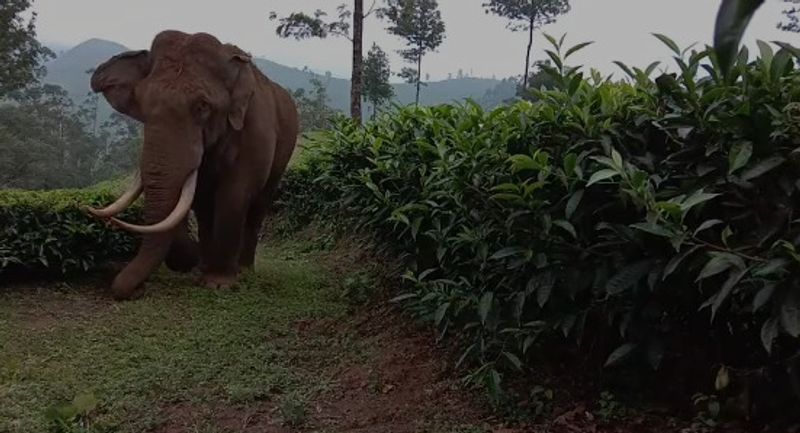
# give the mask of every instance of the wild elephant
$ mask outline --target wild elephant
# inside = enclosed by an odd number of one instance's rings
[[[132,185],[117,201],[103,209],[88,208],[90,213],[121,228],[144,236],[137,255],[113,280],[112,293],[116,299],[130,299],[143,293],[143,282],[163,262],[174,271],[187,272],[199,265],[204,284],[215,287],[227,287],[235,282],[240,269],[252,266],[258,239],[268,206],[294,150],[299,129],[297,108],[290,94],[259,71],[248,54],[234,45],[222,43],[212,35],[202,33],[190,34],[168,29],[155,37],[149,50],[123,52],[97,67],[91,78],[93,92],[101,92],[114,109],[144,123],[144,139],[139,169]],[[144,226],[119,221],[115,216],[133,203],[144,192]],[[191,208],[197,219],[199,245],[189,236],[187,220]]]

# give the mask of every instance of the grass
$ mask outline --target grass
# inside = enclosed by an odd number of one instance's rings
[[[335,356],[326,352],[328,343],[320,337],[298,336],[294,325],[299,319],[339,317],[347,309],[326,278],[325,269],[302,254],[285,247],[264,250],[254,271],[245,276],[237,290],[223,293],[194,286],[193,278],[164,272],[152,278],[146,299],[128,303],[112,303],[100,295],[87,302],[85,289],[41,292],[15,290],[0,297],[0,432],[40,432],[48,430],[47,410],[51,418],[70,417],[77,412],[89,412],[82,419],[91,429],[61,431],[140,432],[161,424],[165,408],[185,404],[201,406],[223,402],[232,405],[247,405],[270,400],[290,409],[287,422],[296,423],[302,419],[302,410],[287,402],[297,401],[296,395],[309,395],[324,388],[327,380],[301,367],[300,359],[314,358],[319,362],[335,362]],[[58,321],[48,320],[47,309],[68,309],[57,313]],[[197,420],[196,428],[200,431],[205,420]],[[77,404],[69,405],[78,396]],[[77,421],[66,423],[74,427]]]

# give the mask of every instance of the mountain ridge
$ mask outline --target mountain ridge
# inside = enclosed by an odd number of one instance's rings
[[[64,88],[76,103],[83,101],[90,91],[89,84],[89,71],[112,56],[130,49],[121,44],[100,38],[92,38],[64,51],[46,64],[47,72],[43,82],[59,85]],[[514,95],[515,85],[509,80],[501,80],[486,78],[466,77],[430,82],[424,87],[419,100],[422,105],[431,105],[462,101],[469,98],[474,100],[486,108],[491,108]],[[262,57],[254,57],[253,61],[269,78],[291,91],[299,89],[310,89],[312,80],[317,79],[326,87],[331,107],[344,112],[349,112],[350,98],[350,81],[330,74],[321,75],[307,70],[281,64]],[[401,83],[392,83],[395,93],[395,103],[402,105],[413,103],[415,90],[413,84]],[[109,105],[101,98],[102,106],[100,110],[104,117],[112,111]],[[365,115],[370,108],[365,102],[364,109]]]

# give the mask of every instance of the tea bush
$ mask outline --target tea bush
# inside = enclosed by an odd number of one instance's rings
[[[587,43],[565,50],[562,40],[550,39],[551,74],[559,84],[558,90],[536,91],[537,102],[520,102],[487,112],[475,104],[402,108],[360,128],[342,120],[328,133],[325,146],[288,176],[281,202],[288,213],[299,219],[340,213],[380,235],[408,259],[408,292],[395,299],[448,334],[456,334],[465,348],[461,359],[480,366],[468,378],[498,395],[504,373],[529,366],[532,357],[571,340],[590,355],[600,349],[605,367],[642,365],[661,370],[681,365],[714,377],[705,367],[726,365],[741,373],[769,365],[797,364],[800,332],[800,227],[796,210],[800,196],[800,73],[795,66],[796,49],[785,45],[776,51],[763,42],[755,61],[743,50],[731,75],[721,75],[712,50],[681,51],[669,38],[658,36],[674,53],[678,72],[651,78],[658,64],[640,70],[618,63],[629,79],[621,83],[563,62]]]
[[[83,208],[88,205],[102,207],[114,201],[120,195],[114,183],[109,183],[83,190],[59,190],[41,191],[7,190],[0,191],[0,276],[16,272],[43,271],[49,273],[63,274],[93,269],[111,260],[129,257],[134,252],[137,245],[136,238],[120,230],[111,230],[103,223],[87,215]],[[138,201],[121,215],[128,220],[136,220],[140,218],[141,209]]]

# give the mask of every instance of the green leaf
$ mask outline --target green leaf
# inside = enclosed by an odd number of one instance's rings
[[[564,165],[563,163],[565,175],[569,177],[573,175],[577,166],[577,155],[573,153],[569,153],[571,154],[566,155],[564,159]]]
[[[550,50],[545,50],[545,52],[550,58],[559,70],[563,68],[563,63],[561,59],[559,58],[558,54]]]
[[[509,158],[510,162],[511,161],[514,172],[517,172],[527,170],[532,170],[534,171],[540,168],[534,159],[529,156],[525,155],[514,155]]]
[[[726,226],[724,230],[722,231],[721,235],[721,239],[723,243],[726,247],[728,246],[730,237],[733,235],[733,231],[731,230],[730,226]]]
[[[681,51],[677,44],[671,39],[665,35],[657,33],[652,34],[672,50],[677,56],[681,57]]]
[[[784,301],[781,307],[781,323],[788,334],[793,337],[796,338],[800,337],[800,295],[793,291]]]
[[[594,43],[592,42],[586,42],[575,45],[571,49],[567,50],[563,57],[565,60],[573,54],[578,51]]]
[[[598,182],[612,178],[620,174],[615,170],[609,169],[603,169],[594,173],[590,178],[587,184],[587,187],[592,185]]]
[[[555,281],[552,272],[542,272],[544,273],[539,273],[530,278],[527,285],[527,293],[537,293],[537,301],[540,307],[543,307],[549,300]]]
[[[617,65],[619,67],[631,78],[635,80],[637,76],[629,67],[620,61],[613,61],[613,63]]]
[[[523,343],[523,354],[526,354],[529,349],[537,339],[538,335],[531,335],[527,336]]]
[[[574,227],[570,222],[562,220],[556,220],[558,221],[553,221],[553,225],[557,226],[563,229],[571,234],[573,238],[577,239],[578,238],[577,233]]]
[[[581,189],[572,194],[566,206],[565,213],[566,218],[570,219],[578,207],[581,201],[585,190]]]
[[[654,223],[638,223],[636,224],[632,224],[631,227],[632,228],[649,233],[654,235],[663,237],[670,238],[676,235],[676,234],[669,230],[661,226]]]
[[[738,142],[733,145],[729,155],[729,167],[728,174],[730,175],[739,169],[747,165],[752,155],[753,151],[752,144],[749,142]]]
[[[620,271],[606,283],[606,292],[610,295],[617,295],[635,286],[643,278],[648,274],[653,265],[653,260],[643,260],[625,267]]]
[[[489,383],[490,393],[495,400],[495,401],[499,400],[500,395],[501,391],[501,377],[498,371],[492,368],[489,375]]]
[[[742,37],[750,21],[756,10],[760,7],[764,0],[723,0],[718,11],[715,25],[714,36],[714,48],[718,62],[724,74],[727,76],[731,69],[733,61],[739,51],[739,45]]]
[[[625,343],[612,352],[610,356],[607,359],[604,367],[612,367],[618,365],[628,357],[631,353],[637,346],[633,343]]]
[[[744,276],[748,273],[749,269],[740,269],[738,270],[734,270],[730,273],[728,278],[716,296],[712,305],[712,312],[711,321],[713,322],[718,310]]]
[[[760,333],[762,344],[766,351],[770,354],[772,353],[772,348],[774,340],[778,337],[779,330],[778,325],[778,320],[774,317],[767,320],[763,325]]]
[[[698,250],[703,246],[697,245],[686,251],[685,252],[674,257],[669,261],[664,270],[662,280],[664,280],[675,271],[680,264],[684,260],[689,256]]]
[[[757,164],[747,170],[740,176],[742,180],[749,181],[758,177],[774,169],[781,165],[785,162],[785,158],[778,156],[775,156],[768,158],[761,161]]]
[[[554,284],[553,285],[554,281],[551,279],[549,279],[549,284],[545,283],[540,285],[537,289],[537,302],[540,307],[544,307],[550,298]]]
[[[756,269],[752,274],[756,277],[763,277],[772,275],[777,273],[780,271],[785,271],[786,266],[790,263],[788,259],[782,258],[777,258],[769,261]]]
[[[771,66],[774,56],[774,52],[772,48],[765,42],[761,40],[757,40],[756,42],[759,50],[761,59],[764,65]]]
[[[788,52],[793,56],[798,59],[800,59],[800,49],[788,43],[781,41],[772,41],[772,42]]]
[[[543,35],[553,47],[557,49],[560,45],[558,41],[552,36],[546,33],[543,34]]]
[[[493,254],[489,259],[498,260],[512,256],[517,255],[526,251],[527,251],[527,248],[516,246],[513,247],[507,247],[500,250]]]
[[[715,380],[715,387],[716,391],[721,391],[727,388],[730,382],[729,374],[727,367],[723,366],[718,370]]]
[[[734,266],[740,269],[746,268],[746,266],[741,258],[731,253],[712,253],[712,257],[707,263],[696,279],[696,282],[709,278],[725,271]]]
[[[697,205],[713,199],[721,195],[722,194],[715,194],[705,193],[701,190],[694,193],[681,203],[681,209],[685,212],[689,210],[693,207]]]
[[[700,233],[715,226],[723,223],[723,221],[716,219],[712,219],[714,220],[708,220],[702,223],[694,232],[694,236],[696,236]]]
[[[463,353],[455,365],[456,368],[459,368],[468,357],[474,352],[477,347],[476,344],[473,344],[467,348]]]
[[[619,152],[616,150],[612,148],[611,151],[612,160],[614,164],[614,168],[618,169],[622,169],[623,167],[623,161],[621,156]]]
[[[478,311],[482,324],[485,324],[487,318],[492,306],[493,300],[493,292],[485,292],[479,302]]]
[[[520,359],[515,355],[512,353],[504,351],[503,354],[511,363],[517,370],[522,370],[522,363]]]
[[[753,303],[753,313],[758,312],[771,298],[775,290],[776,286],[773,284],[768,284],[759,291],[754,298]]]
[[[438,327],[444,318],[450,306],[450,302],[447,302],[441,305],[440,305],[435,314],[435,325]]]
[[[417,298],[419,294],[413,293],[406,293],[408,294],[403,294],[391,299],[389,302],[392,303],[399,303],[413,298]]]

